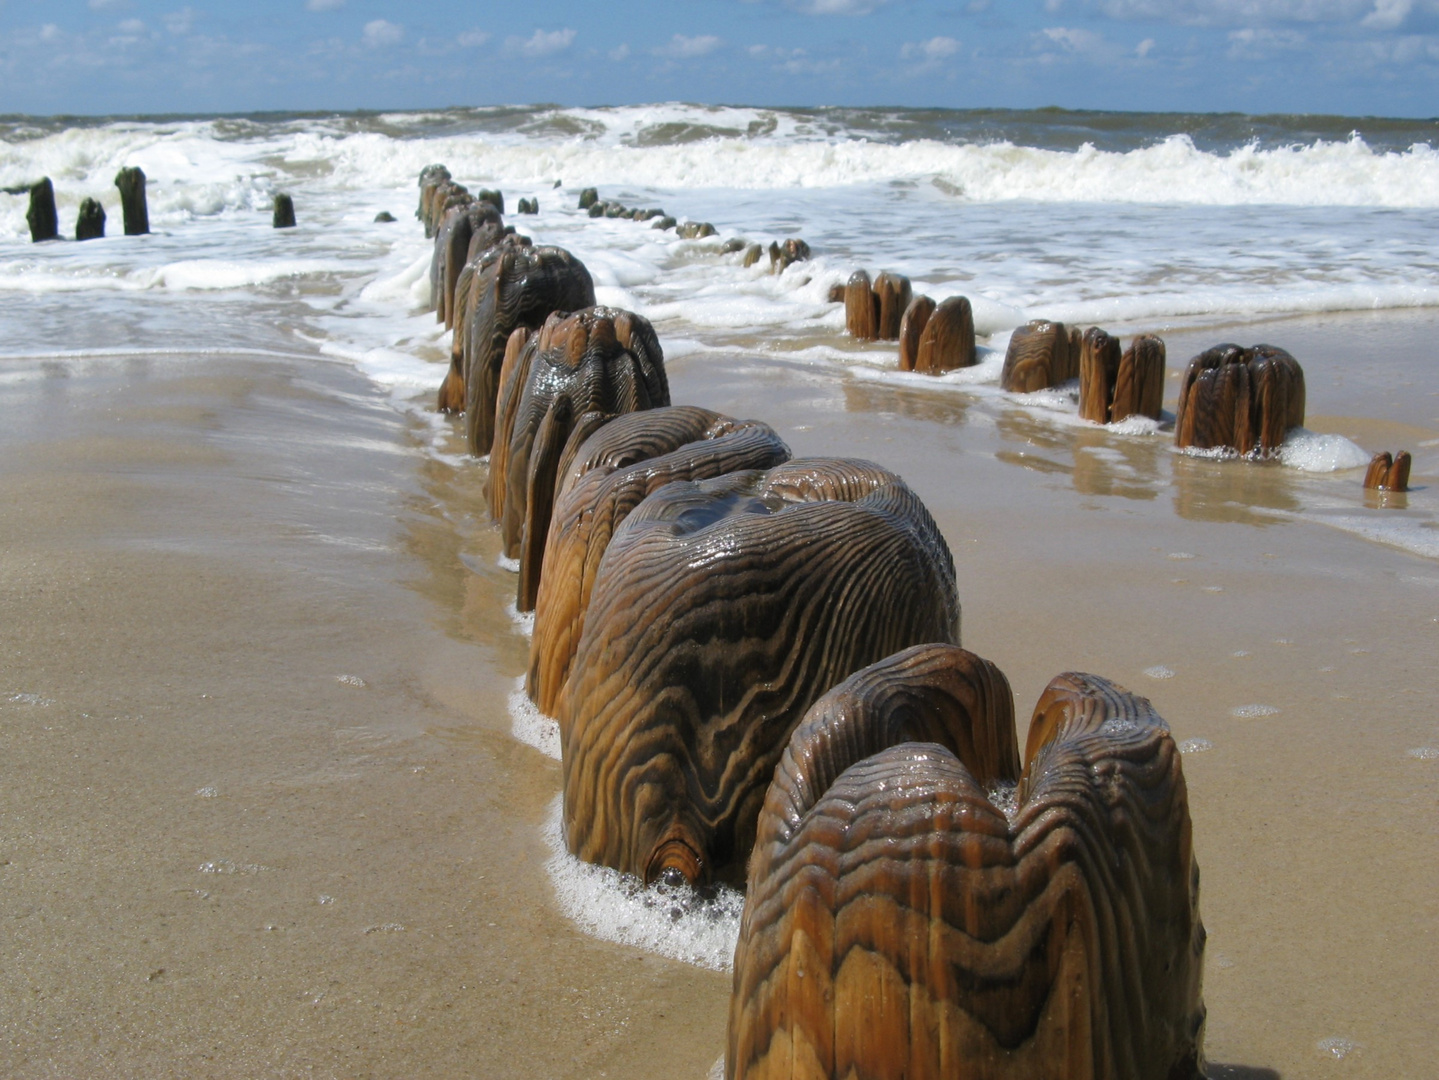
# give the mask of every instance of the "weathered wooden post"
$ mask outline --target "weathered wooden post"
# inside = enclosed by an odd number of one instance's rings
[[[296,221],[292,197],[285,193],[278,193],[274,196],[273,205],[273,227],[277,229],[296,227]]]
[[[30,188],[30,202],[26,217],[31,232],[32,242],[37,242],[58,239],[58,219],[52,182],[46,176]]]
[[[121,169],[114,179],[115,186],[120,190],[125,236],[149,234],[148,214],[146,192],[146,176],[140,167],[126,167]]]
[[[80,206],[74,238],[79,241],[95,238],[103,238],[105,234],[106,215],[102,205],[94,198],[85,198]]]

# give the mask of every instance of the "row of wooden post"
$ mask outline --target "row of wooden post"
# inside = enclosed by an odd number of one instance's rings
[[[124,225],[124,234],[128,236],[149,234],[149,225],[145,174],[140,167],[125,167],[120,170],[114,181],[120,193]],[[59,223],[53,183],[49,177],[45,177],[28,188],[30,199],[27,218],[33,243],[59,239]],[[104,237],[105,233],[106,215],[103,207],[97,199],[87,197],[80,205],[74,237],[78,241]],[[273,206],[273,224],[276,229],[294,227],[296,222],[292,198],[286,193],[275,194]],[[10,189],[15,194],[23,193],[26,188]]]

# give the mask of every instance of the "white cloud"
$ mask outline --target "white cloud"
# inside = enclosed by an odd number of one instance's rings
[[[313,12],[320,12],[336,10],[344,6],[345,0],[307,0],[306,8]]]
[[[121,21],[117,27],[121,33],[129,35],[138,35],[144,33],[146,28],[144,22],[139,19],[132,19]]]
[[[1151,38],[1147,38],[1137,44],[1135,51],[1136,56],[1142,59],[1147,57],[1156,45],[1155,39]]]
[[[890,1],[888,0],[786,0],[786,6],[806,14],[819,15],[841,15],[846,16],[867,15]]]
[[[620,62],[626,60],[630,55],[631,51],[628,43],[623,43],[607,52],[609,57],[613,62]]]
[[[1041,33],[1044,38],[1069,52],[1078,53],[1093,53],[1103,48],[1105,44],[1103,37],[1095,32],[1079,28],[1052,27],[1043,29]]]
[[[88,7],[92,10],[97,11],[101,11],[121,8],[127,6],[126,0],[88,0]]]
[[[1238,60],[1249,59],[1263,59],[1278,51],[1299,49],[1304,47],[1307,40],[1304,34],[1290,30],[1273,30],[1261,28],[1244,28],[1228,33],[1229,48],[1226,53],[1230,59]]]
[[[511,37],[506,40],[508,50],[533,58],[546,56],[561,52],[569,48],[576,37],[576,30],[569,28],[547,31],[537,29],[529,39]]]
[[[461,32],[457,39],[459,45],[466,48],[475,48],[483,45],[490,40],[492,34],[477,29]]]
[[[1364,26],[1384,30],[1395,29],[1407,18],[1413,7],[1413,0],[1375,0],[1374,10],[1361,21]]]
[[[961,43],[955,39],[944,36],[937,36],[927,41],[916,43],[905,43],[899,52],[903,59],[918,59],[933,63],[955,55],[961,47]]]
[[[40,39],[47,42],[58,40],[62,35],[60,28],[54,23],[43,24],[40,30]]]
[[[379,48],[397,44],[402,40],[404,33],[403,27],[383,19],[377,19],[366,23],[363,29],[363,41],[366,47],[373,48]]]
[[[711,35],[702,35],[691,37],[676,33],[667,44],[653,50],[654,55],[676,59],[700,57],[713,52],[724,43],[721,38]]]
[[[173,35],[180,36],[188,34],[193,27],[196,12],[187,5],[179,11],[163,15],[162,19],[167,31]]]
[[[1194,25],[1253,25],[1290,22],[1310,23],[1343,22],[1362,19],[1364,24],[1378,28],[1392,28],[1406,16],[1413,7],[1413,0],[1097,0],[1093,5],[1106,15],[1120,19],[1163,20]]]

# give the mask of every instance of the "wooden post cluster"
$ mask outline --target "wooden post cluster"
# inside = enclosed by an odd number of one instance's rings
[[[844,294],[847,331],[858,340],[899,340],[901,321],[912,300],[912,285],[907,277],[882,271],[872,282],[867,271],[857,270],[850,278]]]
[[[1161,418],[1166,353],[1163,341],[1154,335],[1141,335],[1134,338],[1129,348],[1121,354],[1119,341],[1098,327],[1090,327],[1082,337],[1079,367],[1080,392],[1079,411],[1081,417],[1102,424],[1118,422],[1132,415],[1141,415],[1156,420]]]
[[[650,323],[634,313],[594,306],[589,274],[575,257],[497,228],[497,207],[475,215],[441,169],[430,168],[420,207],[436,245],[436,306],[455,326],[455,351],[441,406],[459,389],[471,451],[489,454],[488,508],[520,569],[515,606],[536,613],[526,691],[561,729],[564,840],[571,854],[651,882],[748,884],[729,1028],[729,1077],[1150,1075],[1195,1080],[1202,1074],[1201,929],[1182,773],[1172,740],[1147,703],[1095,676],[1061,675],[1039,702],[1021,771],[1008,684],[999,670],[959,648],[960,606],[953,558],[928,510],[898,476],[869,461],[795,458],[769,425],[671,403],[661,347]],[[944,370],[975,354],[969,301],[913,298],[903,277],[860,278],[851,295],[874,328],[911,342],[915,370]],[[1008,818],[992,786],[1018,786]]]
[[[976,342],[972,309],[968,298],[961,296],[950,297],[937,305],[928,296],[920,295],[913,298],[904,312],[899,329],[899,370],[935,375],[951,370],[973,366],[976,362]]]
[[[760,813],[734,970],[725,1071],[728,1080],[868,1077],[949,1078],[1112,1077],[1127,1080],[1198,1080],[1203,1076],[1202,927],[1186,791],[1177,747],[1148,702],[1099,677],[1069,672],[1053,680],[1036,706],[1021,770],[1009,683],[994,665],[960,648],[927,644],[897,654],[850,677],[814,704],[789,740]]]
[[[1242,455],[1271,453],[1278,449],[1289,429],[1303,425],[1305,412],[1305,389],[1302,368],[1288,352],[1273,346],[1259,345],[1249,348],[1227,343],[1210,349],[1191,360],[1181,382],[1175,429],[1176,447],[1227,448]]]
[[[1365,489],[1396,492],[1407,492],[1412,456],[1405,450],[1393,455],[1386,451],[1375,455],[1367,468],[1363,483]]]
[[[104,237],[105,233],[106,215],[102,205],[95,199],[88,197],[82,201],[78,213],[75,234],[75,240],[80,241]]]

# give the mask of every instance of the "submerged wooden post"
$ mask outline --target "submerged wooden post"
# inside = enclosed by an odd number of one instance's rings
[[[74,238],[79,241],[95,238],[103,238],[105,234],[106,215],[102,205],[94,198],[86,198],[80,206]]]
[[[1375,455],[1368,466],[1363,484],[1365,489],[1398,492],[1407,492],[1411,465],[1411,455],[1406,451],[1401,451],[1395,456],[1386,451]]]
[[[296,221],[292,197],[285,193],[278,193],[274,196],[273,207],[273,227],[277,229],[284,228],[291,228],[296,226]]]
[[[30,204],[26,215],[33,242],[58,239],[58,219],[52,182],[46,176],[30,188]]]
[[[125,235],[143,235],[149,233],[148,213],[146,191],[146,176],[140,167],[126,167],[121,169],[114,179],[115,186],[120,190]]]

